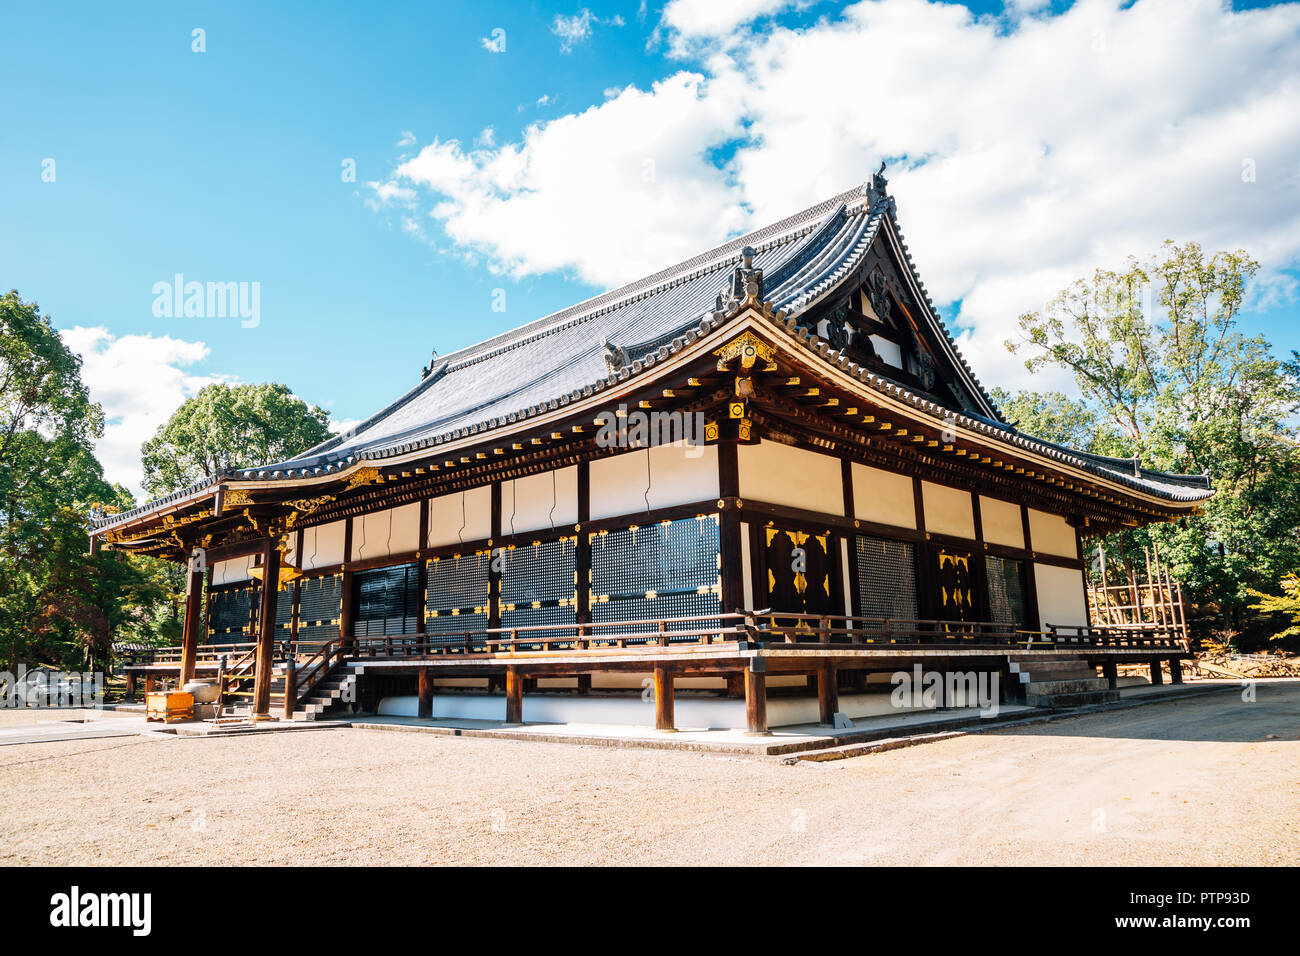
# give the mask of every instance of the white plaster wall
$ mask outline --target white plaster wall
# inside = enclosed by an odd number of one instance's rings
[[[222,561],[214,562],[212,566],[212,585],[230,584],[250,580],[251,576],[249,572],[253,565],[255,559],[253,555]]]
[[[396,554],[406,554],[417,550],[419,546],[419,502],[413,502],[403,506],[354,517],[353,522],[353,560],[364,560]]]
[[[925,481],[922,485],[925,531],[971,539],[975,539],[972,498],[969,492]]]
[[[460,492],[429,499],[428,547],[434,548],[464,542],[482,541],[491,537],[492,520],[491,509],[491,488],[487,485],[464,492]]]
[[[502,483],[502,534],[508,534],[555,528],[571,527],[578,521],[577,487],[577,466],[571,466]]]
[[[1035,562],[1034,571],[1040,619],[1045,627],[1049,624],[1071,626],[1088,624],[1083,571]]]
[[[915,501],[912,477],[863,465],[855,462],[852,466],[854,513],[856,519],[911,529],[916,529]]]
[[[321,567],[337,565],[345,561],[344,548],[346,541],[346,519],[326,524],[303,529],[303,571]]]
[[[636,514],[651,509],[716,499],[719,493],[717,451],[716,446],[688,446],[678,443],[633,451],[594,461],[590,465],[590,516],[592,520]]]
[[[751,559],[750,534],[750,527],[748,522],[742,522],[740,538],[741,542],[741,560],[743,587],[743,595],[744,607],[748,609],[755,609],[754,603],[754,586]]]
[[[1024,548],[1023,523],[1019,504],[998,499],[981,496],[980,501],[982,530],[985,541],[1009,547]]]
[[[1070,526],[1063,517],[1029,508],[1029,520],[1032,551],[1073,558],[1077,557],[1075,529]]]
[[[751,500],[835,515],[844,515],[841,465],[839,458],[768,441],[762,441],[756,445],[739,445],[738,450],[740,496],[745,501]]]

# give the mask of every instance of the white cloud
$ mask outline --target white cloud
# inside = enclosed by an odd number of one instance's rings
[[[560,39],[560,52],[566,54],[572,51],[575,46],[584,42],[589,39],[592,33],[593,16],[589,10],[585,8],[571,16],[556,15],[552,24],[551,32]]]
[[[548,94],[544,94],[536,100],[536,107],[542,107],[548,105],[551,101],[551,96]]]
[[[185,370],[208,356],[209,348],[202,342],[190,342],[168,336],[140,335],[113,336],[104,327],[73,327],[60,333],[68,348],[82,357],[82,376],[92,400],[102,405],[107,426],[95,449],[108,481],[122,483],[143,501],[140,447],[172,414],[181,403],[209,383],[232,380],[225,376],[195,375]]]
[[[644,92],[629,86],[598,106],[528,127],[520,140],[467,154],[455,140],[437,140],[397,168],[392,184],[430,197],[430,214],[459,250],[519,275],[565,269],[598,286],[629,280],[860,182],[884,157],[913,256],[936,301],[961,303],[962,346],[984,382],[1017,386],[1024,370],[1002,347],[1021,311],[1041,305],[1068,281],[1129,255],[1153,252],[1165,238],[1199,241],[1208,248],[1245,247],[1262,261],[1278,295],[1291,290],[1277,274],[1300,257],[1300,5],[1237,11],[1218,1],[1083,0],[1059,15],[1022,2],[1000,17],[975,17],[962,5],[900,0],[861,3],[802,27],[735,28],[779,4],[758,2],[702,6],[673,0],[663,18],[677,32],[693,31],[698,68],[669,75]],[[1243,181],[1244,162],[1252,162],[1256,181]]]
[[[480,42],[483,48],[492,53],[497,54],[506,52],[506,34],[503,29],[497,28],[487,37],[480,38]]]
[[[725,36],[741,26],[794,5],[794,0],[672,0],[664,8],[661,22],[664,27],[688,38],[716,38]]]
[[[740,190],[729,184],[725,174],[701,158],[741,133],[738,116],[727,111],[728,96],[711,96],[702,77],[681,72],[646,92],[632,88],[588,111],[526,128],[522,142],[466,152],[457,140],[435,141],[396,169],[395,181],[427,189],[438,197],[431,213],[455,243],[489,258],[497,268],[517,275],[567,269],[596,284],[609,284],[653,270],[693,252],[716,235],[738,230],[746,221]]]
[[[395,145],[400,148],[413,145],[417,142],[417,138],[413,132],[408,130],[402,130],[399,139]]]

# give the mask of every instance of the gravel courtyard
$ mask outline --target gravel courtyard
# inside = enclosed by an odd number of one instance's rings
[[[1254,704],[1228,692],[978,735],[843,761],[782,766],[775,760],[344,729],[208,739],[166,735],[14,745],[0,748],[0,861],[7,865],[173,863],[201,864],[976,864],[1295,864],[1300,862],[1300,682],[1260,683]],[[9,711],[5,725],[32,718]]]

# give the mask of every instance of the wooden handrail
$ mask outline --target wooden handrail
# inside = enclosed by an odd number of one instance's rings
[[[294,655],[299,677],[298,698],[306,697],[338,662],[348,658],[380,658],[532,652],[567,653],[616,648],[736,642],[776,642],[816,647],[940,644],[1004,649],[1073,648],[1091,647],[1147,649],[1158,651],[1187,649],[1176,630],[1160,627],[1047,626],[1045,630],[1029,630],[998,622],[968,622],[931,619],[892,619],[765,609],[653,619],[502,627],[452,632],[352,637],[320,643],[310,642],[283,645],[282,656]],[[229,666],[228,679],[246,679],[245,669],[255,665],[256,645],[230,645],[247,650]],[[297,660],[306,648],[312,649],[304,661]]]

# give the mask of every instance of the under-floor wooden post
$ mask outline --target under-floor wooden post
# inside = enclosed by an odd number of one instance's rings
[[[1174,684],[1183,684],[1182,660],[1178,658],[1171,658],[1169,662],[1171,681]]]
[[[1117,665],[1115,661],[1111,660],[1102,663],[1102,669],[1103,675],[1107,681],[1109,690],[1116,690],[1118,687],[1118,676]]]
[[[1151,685],[1162,685],[1164,681],[1161,661],[1157,659],[1150,662]]]
[[[590,693],[591,689],[592,678],[591,674],[579,674],[577,677],[577,693],[580,695],[586,695]]]
[[[296,669],[296,661],[291,650],[286,663],[283,712],[284,720],[292,720],[296,709],[298,692],[298,685]]]
[[[819,708],[819,722],[826,725],[833,725],[835,713],[839,710],[838,695],[838,676],[835,666],[828,663],[817,672],[817,681]]]
[[[422,718],[431,718],[432,714],[433,679],[431,669],[426,667],[419,670],[418,675],[418,702],[417,717]]]
[[[725,675],[726,689],[727,696],[740,698],[744,695],[744,679],[742,674],[738,673],[729,673]]]
[[[765,665],[762,659],[753,659],[744,673],[744,683],[747,732],[753,734],[768,734],[766,680]]]
[[[657,664],[654,668],[655,724],[656,730],[663,731],[675,731],[674,718],[674,677],[666,664]]]
[[[201,640],[200,627],[202,615],[203,581],[203,570],[191,567],[186,576],[186,595],[182,639],[181,667],[177,688],[182,688],[194,678],[196,663],[197,647]]]
[[[134,700],[136,693],[136,674],[132,671],[126,672],[126,695],[128,699]]]
[[[506,703],[506,722],[515,724],[523,723],[522,712],[524,679],[514,667],[507,669],[505,677]]]
[[[150,674],[146,674],[145,681],[145,691],[146,695],[153,693],[156,686],[156,679],[154,675]]]

